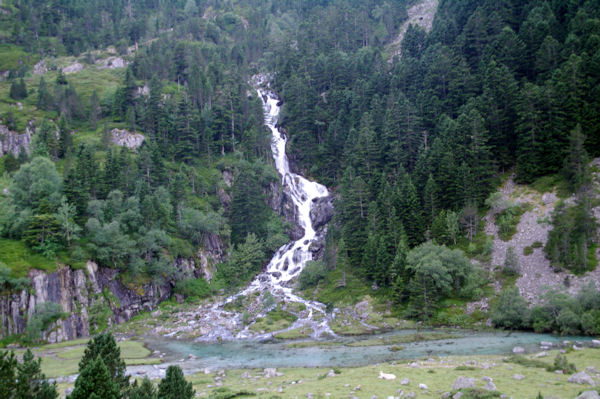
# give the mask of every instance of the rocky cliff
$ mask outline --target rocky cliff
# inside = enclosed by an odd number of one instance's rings
[[[0,157],[10,152],[16,157],[17,157],[22,148],[29,152],[30,145],[33,131],[34,131],[33,125],[30,123],[27,127],[24,133],[18,133],[10,130],[4,125],[0,123]]]
[[[153,310],[158,304],[171,296],[175,282],[180,278],[204,277],[209,281],[214,271],[214,264],[222,259],[223,253],[221,240],[216,236],[208,237],[203,248],[198,253],[196,259],[177,259],[174,263],[177,270],[175,281],[165,281],[151,282],[141,285],[126,285],[119,279],[117,270],[100,267],[92,261],[87,261],[85,269],[76,270],[61,264],[55,273],[47,273],[33,269],[29,273],[31,284],[30,290],[0,294],[0,338],[15,334],[25,333],[27,322],[35,313],[37,308],[41,303],[52,302],[59,304],[65,315],[42,333],[42,340],[52,343],[88,336],[99,328],[124,322],[140,312]]]

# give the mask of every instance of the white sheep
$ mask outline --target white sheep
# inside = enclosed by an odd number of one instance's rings
[[[396,379],[396,375],[392,374],[383,373],[381,370],[379,373],[379,377],[380,379],[389,380],[394,380]]]

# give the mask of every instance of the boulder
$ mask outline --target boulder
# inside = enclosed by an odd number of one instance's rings
[[[573,374],[570,378],[569,376],[568,382],[580,384],[584,384],[588,385],[595,386],[595,383],[591,376],[589,375],[585,372],[580,372],[575,374]]]
[[[497,388],[493,382],[489,380],[483,388],[484,390],[491,391],[496,391],[497,389]]]
[[[419,385],[419,389],[423,390],[427,390],[428,388],[429,387],[425,384],[421,383]]]
[[[462,376],[459,376],[455,381],[452,386],[452,390],[458,390],[462,389],[475,388],[475,379]]]
[[[410,383],[410,382],[409,378],[405,378],[401,380],[400,384],[403,385],[409,385]]]
[[[524,375],[518,374],[514,374],[513,376],[513,380],[514,379],[519,381],[524,379],[525,377]]]
[[[265,378],[270,378],[283,376],[283,374],[279,372],[277,372],[276,368],[265,368],[264,370],[264,374]]]
[[[586,391],[582,392],[579,396],[576,397],[576,399],[600,399],[600,396],[597,391],[593,390],[589,390],[591,391]]]
[[[116,128],[111,130],[111,141],[117,145],[126,147],[130,149],[136,149],[140,147],[146,138],[142,134],[135,132],[131,132],[127,130],[123,129],[118,129]]]
[[[460,399],[462,398],[464,394],[462,392],[458,392],[452,396],[452,399]]]
[[[333,216],[334,211],[332,202],[330,197],[321,197],[313,200],[313,202],[310,211],[310,217],[312,224],[314,230],[318,230],[321,227],[326,225],[330,221]]]
[[[525,352],[524,348],[522,347],[517,346],[515,347],[514,347],[512,352],[516,354],[521,354]]]

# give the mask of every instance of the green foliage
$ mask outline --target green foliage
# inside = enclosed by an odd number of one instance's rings
[[[111,333],[105,333],[96,336],[89,340],[79,364],[80,371],[83,375],[83,370],[90,369],[105,369],[109,381],[116,386],[117,391],[126,389],[129,385],[129,379],[125,374],[126,365],[121,356],[121,351]],[[107,386],[106,390],[112,392],[112,386]],[[98,364],[97,359],[102,359],[102,364]],[[105,384],[102,379],[101,383]],[[104,379],[104,375],[100,378]],[[77,381],[75,385],[77,388]]]
[[[4,398],[27,399],[55,399],[59,396],[56,387],[56,383],[49,383],[46,379],[45,375],[41,372],[41,359],[35,359],[31,351],[27,348],[20,363],[13,352],[4,351],[0,352],[0,382],[0,397]]]
[[[89,309],[89,313],[90,333],[94,334],[99,333],[103,331],[108,327],[110,318],[113,314],[111,309],[105,302],[103,298],[98,298],[92,305]]]
[[[444,246],[439,246],[430,242],[415,248],[408,253],[406,263],[407,276],[405,278],[406,286],[410,299],[410,313],[420,318],[429,318],[440,300],[451,296],[460,297],[472,297],[476,295],[474,291],[467,288],[472,280],[476,278],[476,273],[470,262],[461,250],[451,250]]]
[[[522,205],[511,206],[505,209],[496,216],[495,224],[498,226],[498,234],[500,238],[504,241],[509,241],[516,232],[516,229],[522,215],[528,208],[528,204],[520,204]]]
[[[147,378],[149,377],[144,377],[139,387],[136,380],[132,386],[129,392],[129,399],[157,399],[157,390],[154,386],[152,382]]]
[[[520,270],[519,261],[518,257],[513,247],[507,247],[505,259],[502,270],[504,274],[509,276],[514,275],[519,275]]]
[[[547,370],[551,372],[559,370],[563,372],[563,374],[572,374],[577,371],[575,366],[573,363],[569,363],[566,357],[559,353],[558,353],[555,358],[552,366],[547,366]]]
[[[169,366],[166,371],[166,375],[164,379],[162,379],[158,386],[158,392],[157,399],[193,399],[195,392],[192,387],[192,384],[187,382],[184,377],[182,370],[179,366]]]
[[[37,305],[33,314],[27,322],[25,333],[27,341],[34,343],[39,343],[42,337],[42,333],[46,331],[52,324],[61,318],[67,315],[62,311],[62,307],[58,304],[53,302],[44,302]]]
[[[239,285],[247,280],[259,271],[265,258],[264,249],[264,245],[254,234],[250,233],[246,238],[245,242],[238,244],[235,248],[229,260],[225,263],[220,264],[218,267],[219,272],[233,285]]]
[[[317,286],[319,282],[326,278],[327,274],[326,266],[323,262],[319,261],[309,261],[304,268],[301,273],[298,279],[298,289],[303,290]]]
[[[195,279],[191,279],[179,280],[176,284],[175,288],[175,292],[180,294],[187,298],[205,298],[211,295],[211,288],[204,278],[199,278]]]
[[[89,359],[84,364],[80,363],[80,372],[75,382],[73,392],[67,397],[70,399],[86,399],[93,398],[120,399],[119,384],[113,380],[110,372],[101,356],[96,357]]]
[[[526,302],[520,295],[518,288],[514,287],[513,288],[504,290],[501,294],[492,310],[491,319],[494,326],[509,329],[523,329],[529,327],[529,316],[530,312]]]
[[[27,278],[16,278],[11,275],[11,270],[4,264],[0,261],[0,291],[8,290],[9,291],[18,291],[26,289],[30,286],[30,280]]]

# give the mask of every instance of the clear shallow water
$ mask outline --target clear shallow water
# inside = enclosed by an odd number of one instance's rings
[[[523,333],[450,331],[459,338],[399,344],[405,349],[395,352],[389,350],[392,345],[361,347],[350,347],[343,344],[359,340],[355,338],[347,338],[338,342],[335,346],[299,348],[286,348],[291,341],[277,342],[234,341],[219,343],[200,343],[164,340],[147,342],[150,348],[165,352],[170,360],[185,358],[191,353],[199,358],[193,361],[198,368],[256,368],[279,367],[346,367],[357,366],[427,357],[458,355],[477,355],[510,354],[515,346],[522,346],[527,352],[539,351],[541,341],[560,343],[565,340],[580,342],[590,341],[590,337],[562,337],[545,334]],[[368,339],[413,333],[417,332],[408,330],[359,338]]]

